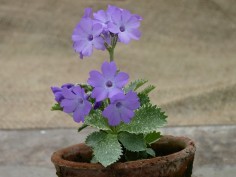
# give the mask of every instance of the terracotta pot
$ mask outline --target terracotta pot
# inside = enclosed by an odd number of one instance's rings
[[[51,160],[55,165],[58,177],[189,177],[191,176],[194,157],[195,151],[196,150],[195,145],[193,141],[185,137],[163,136],[158,142],[154,143],[152,147],[155,151],[158,157],[148,159],[126,162],[122,163],[118,162],[106,168],[99,164],[95,164],[89,163],[90,158],[91,160],[92,151],[89,147],[84,144],[79,144],[65,148],[53,153]]]

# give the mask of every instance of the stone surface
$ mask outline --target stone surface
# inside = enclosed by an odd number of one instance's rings
[[[56,177],[54,166],[50,161],[50,157],[53,152],[58,149],[64,147],[81,142],[83,142],[87,134],[93,130],[91,129],[86,129],[78,134],[76,129],[49,129],[47,130],[32,130],[10,131],[0,131],[0,153],[1,151],[0,160],[0,177],[39,177],[47,176]],[[162,129],[163,134],[169,134],[179,136],[187,136],[195,141],[197,148],[194,164],[193,177],[235,177],[236,171],[236,148],[235,150],[236,142],[236,125],[230,126],[216,126],[184,127],[171,127]]]

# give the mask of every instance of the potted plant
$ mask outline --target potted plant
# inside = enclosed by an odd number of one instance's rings
[[[52,159],[59,177],[132,177],[190,177],[191,175],[195,149],[194,143],[189,139],[184,137],[162,136],[158,128],[165,126],[167,117],[161,109],[151,103],[148,94],[155,88],[152,84],[145,87],[147,80],[141,79],[128,83],[129,75],[119,70],[114,60],[114,50],[118,42],[128,44],[131,39],[138,40],[141,35],[139,28],[142,18],[138,15],[132,14],[127,10],[109,5],[106,11],[100,10],[92,14],[92,8],[86,8],[83,17],[74,30],[72,37],[74,50],[80,54],[80,58],[86,57],[91,55],[94,48],[101,50],[108,50],[111,62],[105,61],[101,67],[101,71],[92,70],[89,74],[88,80],[86,84],[65,84],[60,87],[51,87],[57,103],[52,108],[52,110],[60,110],[72,116],[75,122],[84,124],[78,129],[79,132],[88,127],[92,127],[98,129],[87,136],[85,143],[74,145],[57,151],[52,155]]]

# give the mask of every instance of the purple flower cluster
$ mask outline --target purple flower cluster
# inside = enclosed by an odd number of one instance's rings
[[[91,96],[96,99],[97,102],[108,99],[110,103],[103,111],[103,116],[108,119],[109,125],[114,126],[119,125],[121,121],[126,122],[124,123],[129,123],[131,119],[134,115],[134,110],[138,109],[140,105],[138,97],[136,93],[131,91],[126,94],[124,93],[123,88],[128,81],[129,77],[127,73],[122,72],[118,72],[115,62],[104,62],[101,67],[102,73],[94,70],[90,72],[90,77],[87,83],[94,87]]]
[[[75,51],[80,54],[81,60],[85,56],[91,56],[92,52],[94,47],[99,50],[105,50],[110,43],[111,43],[112,37],[116,36],[118,37],[118,41],[126,44],[130,42],[131,39],[137,40],[140,38],[141,34],[139,30],[140,22],[143,19],[138,15],[132,14],[127,10],[119,8],[118,7],[109,5],[106,11],[100,10],[92,14],[92,8],[86,8],[84,14],[83,18],[81,20],[77,25],[74,30],[72,35],[73,45]]]
[[[73,115],[74,121],[79,122],[81,121],[84,122],[85,116],[89,115],[91,109],[99,109],[99,105],[104,101],[107,105],[102,111],[103,116],[108,119],[108,123],[112,126],[118,125],[122,122],[129,123],[134,115],[134,111],[140,107],[139,99],[136,93],[132,91],[125,94],[123,89],[129,78],[128,74],[123,72],[118,72],[116,64],[113,62],[104,62],[101,67],[102,73],[94,70],[90,72],[90,77],[87,83],[93,87],[92,93],[86,93],[85,90],[78,85],[76,86],[72,84],[64,84],[61,88],[55,87],[51,87],[55,97],[55,99],[60,105],[66,113]],[[91,102],[91,98],[96,100],[93,106]]]

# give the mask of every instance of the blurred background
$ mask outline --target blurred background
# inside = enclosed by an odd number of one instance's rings
[[[152,93],[152,101],[167,111],[169,125],[182,125],[231,124],[236,122],[236,49],[236,5],[233,1],[205,0],[195,0],[191,1],[185,0],[178,1],[168,0],[151,0],[147,1],[137,0],[104,0],[100,1],[90,0],[86,1],[60,0],[43,0],[39,1],[25,0],[0,0],[0,80],[2,87],[0,87],[0,128],[6,129],[17,128],[78,127],[71,119],[63,114],[56,112],[50,112],[50,107],[54,103],[52,94],[49,86],[59,86],[66,82],[77,83],[86,82],[90,69],[98,69],[103,61],[108,59],[108,52],[95,51],[91,57],[80,60],[78,55],[73,51],[71,37],[72,31],[82,16],[85,7],[92,7],[95,11],[99,9],[106,9],[108,3],[129,9],[133,13],[140,14],[143,18],[141,27],[142,35],[140,41],[133,41],[128,45],[119,43],[115,52],[115,60],[123,71],[130,73],[130,80],[141,78],[147,79],[158,88]]]
[[[115,60],[121,70],[130,74],[130,80],[134,80],[139,78],[148,79],[150,84],[156,85],[156,89],[151,93],[152,101],[168,113],[168,127],[173,127],[166,132],[179,132],[200,142],[205,138],[194,135],[212,133],[210,137],[218,141],[216,137],[218,132],[228,140],[232,138],[231,144],[227,141],[222,142],[216,152],[225,152],[222,148],[233,147],[224,162],[230,165],[236,163],[231,155],[236,153],[234,149],[236,132],[236,48],[236,2],[232,0],[151,0],[145,1],[139,0],[13,0],[0,0],[0,125],[1,149],[4,158],[0,158],[0,171],[5,170],[5,176],[11,176],[6,171],[11,165],[28,164],[29,154],[22,155],[23,160],[18,156],[13,156],[9,147],[16,146],[15,153],[17,154],[17,146],[22,151],[25,147],[38,149],[38,158],[45,155],[46,161],[42,160],[36,164],[37,158],[30,157],[31,164],[43,166],[50,161],[51,152],[63,145],[67,146],[68,140],[64,139],[70,129],[66,129],[57,140],[63,140],[63,143],[57,145],[50,145],[51,128],[77,128],[78,126],[70,117],[60,112],[51,112],[50,107],[55,102],[49,86],[59,86],[67,82],[76,83],[86,82],[90,70],[99,68],[102,62],[108,59],[108,52],[95,51],[91,57],[80,60],[78,55],[73,51],[71,37],[72,31],[82,16],[85,7],[92,7],[94,11],[106,8],[108,4],[119,6],[143,17],[141,28],[142,36],[139,41],[133,41],[128,45],[119,43],[115,52]],[[48,142],[46,147],[40,145],[39,139],[43,134]],[[216,159],[221,162],[223,157],[214,158],[214,153],[212,153],[212,164]],[[232,168],[227,166],[226,171],[235,170],[235,166]],[[197,161],[196,166],[203,164]],[[31,139],[28,134],[34,135]],[[42,170],[37,176],[43,174]],[[71,138],[71,143],[76,142]],[[206,154],[205,159],[210,158]],[[20,141],[18,145],[13,144]],[[76,129],[72,129],[75,134]],[[49,134],[45,137],[45,132]]]

